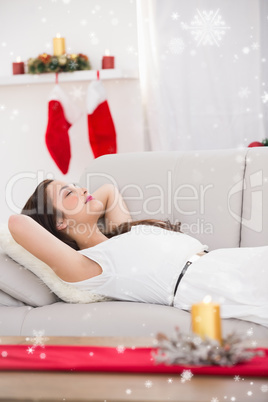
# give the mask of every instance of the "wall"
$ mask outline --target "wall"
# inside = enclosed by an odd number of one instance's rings
[[[37,57],[41,52],[53,53],[52,39],[58,32],[66,39],[67,53],[83,53],[89,56],[92,68],[98,70],[101,66],[101,60],[106,48],[116,57],[116,67],[125,71],[138,69],[136,5],[134,0],[56,0],[52,1],[40,0],[0,0],[0,76],[12,76],[12,63],[18,56],[25,61],[31,57]],[[68,175],[62,175],[47,151],[45,144],[45,134],[47,122],[47,99],[54,84],[18,85],[0,86],[0,161],[1,165],[0,188],[1,199],[0,223],[6,222],[11,213],[18,212],[39,181],[48,176],[69,182],[78,180],[82,170],[94,159],[88,139],[85,98],[89,82],[61,83],[62,88],[77,104],[81,110],[81,118],[69,129],[72,153]],[[117,133],[118,145],[118,152],[144,151],[143,136],[143,128],[139,81],[135,79],[103,80]]]

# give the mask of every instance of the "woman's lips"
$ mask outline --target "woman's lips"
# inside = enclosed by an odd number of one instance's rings
[[[88,197],[87,195],[86,202],[86,203],[94,199],[90,194]]]

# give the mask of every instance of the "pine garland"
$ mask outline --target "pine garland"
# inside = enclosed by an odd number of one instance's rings
[[[30,58],[27,63],[28,67],[28,73],[31,74],[54,73],[61,72],[69,72],[85,70],[90,70],[91,68],[89,60],[87,56],[81,53],[77,54],[66,54],[59,56],[52,56],[46,53],[44,53],[35,58]]]
[[[216,366],[231,366],[241,362],[250,360],[253,356],[263,356],[263,351],[249,350],[242,346],[240,337],[234,333],[230,334],[222,340],[221,346],[218,341],[209,338],[203,339],[196,335],[186,335],[181,333],[176,326],[176,335],[170,338],[161,333],[157,334],[157,342],[158,340],[157,352],[151,352],[156,363],[165,363],[169,365],[177,365]]]

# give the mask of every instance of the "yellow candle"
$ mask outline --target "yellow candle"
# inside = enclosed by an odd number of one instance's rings
[[[192,319],[192,331],[198,335],[203,338],[206,336],[212,339],[214,339],[221,343],[221,328],[220,309],[219,305],[211,302],[210,296],[206,296],[203,302],[198,304],[194,304],[191,309]]]
[[[65,48],[65,38],[60,37],[60,34],[57,34],[56,38],[53,38],[53,52],[55,56],[58,56],[62,55],[66,53]]]

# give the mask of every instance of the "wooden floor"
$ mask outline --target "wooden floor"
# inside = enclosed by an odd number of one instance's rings
[[[15,401],[26,402],[50,402],[54,401],[79,402],[85,401],[98,402],[120,402],[124,401],[133,402],[165,402],[169,401],[188,402],[223,402],[227,401],[242,402],[268,402],[268,378],[246,378],[235,381],[233,377],[194,376],[182,384],[180,375],[152,374],[108,373],[32,372],[12,372],[0,372],[0,401],[9,402]],[[154,341],[152,338],[92,338],[53,337],[46,341],[46,344],[69,344],[114,346],[123,345],[127,347],[132,346],[152,346]],[[1,337],[1,343],[26,344],[32,342],[22,337]]]

